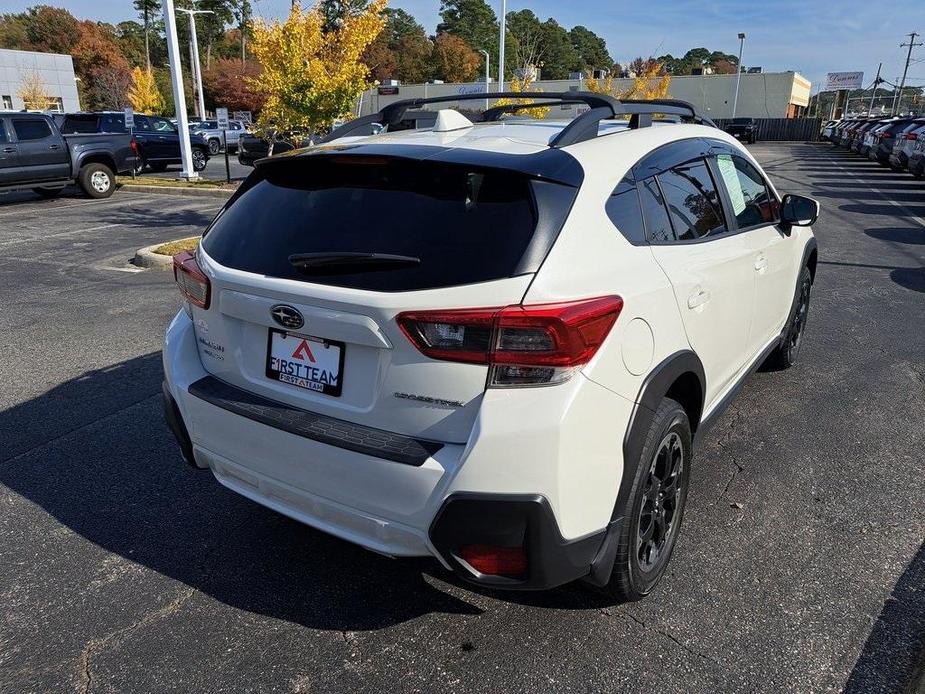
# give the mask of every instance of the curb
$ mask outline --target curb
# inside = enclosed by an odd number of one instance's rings
[[[173,257],[154,253],[154,249],[160,247],[164,243],[159,243],[146,247],[137,250],[132,262],[136,266],[144,268],[167,270],[172,268],[173,264]]]
[[[175,187],[139,184],[121,183],[118,189],[129,192],[169,195],[176,195],[198,197],[209,197],[227,199],[236,191],[208,188]]]

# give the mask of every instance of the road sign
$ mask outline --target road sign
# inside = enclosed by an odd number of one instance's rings
[[[217,128],[220,130],[229,130],[229,125],[228,108],[216,108]]]
[[[821,91],[832,91],[862,89],[864,72],[838,72],[836,73],[827,73],[825,83]]]
[[[127,106],[124,110],[125,127],[129,129],[133,129],[135,125],[134,122],[134,115],[133,108]]]

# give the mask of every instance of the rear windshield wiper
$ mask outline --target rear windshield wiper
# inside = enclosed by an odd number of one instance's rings
[[[345,274],[416,267],[421,263],[420,258],[408,256],[377,253],[349,252],[328,252],[324,253],[302,253],[290,255],[288,259],[291,265],[302,273],[312,275]]]

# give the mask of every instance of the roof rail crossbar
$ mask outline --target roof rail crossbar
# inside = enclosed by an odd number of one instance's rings
[[[485,112],[494,121],[504,112],[545,105],[550,101],[554,104],[569,103],[582,103],[589,106],[591,110],[575,118],[550,142],[550,146],[558,148],[597,137],[600,121],[623,115],[649,115],[635,120],[636,127],[650,126],[653,114],[680,116],[682,120],[714,126],[712,121],[698,113],[694,106],[684,101],[668,99],[641,101],[633,100],[621,101],[610,95],[587,92],[570,91],[566,92],[504,92],[449,95],[438,97],[406,99],[388,104],[377,113],[354,120],[334,130],[320,142],[328,142],[341,138],[368,124],[377,123],[388,126],[398,124],[409,109],[430,104],[499,99],[526,99],[543,100],[536,104],[496,107]]]
[[[533,108],[542,107],[564,106],[578,104],[583,102],[577,99],[569,100],[551,101],[539,103],[515,103],[492,107],[483,112],[483,121],[487,122],[499,120],[503,115]]]

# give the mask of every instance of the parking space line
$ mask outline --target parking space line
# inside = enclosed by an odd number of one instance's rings
[[[925,228],[925,219],[916,215],[906,206],[890,197],[888,193],[876,187],[863,177],[838,164],[834,158],[829,158],[834,166],[856,180],[862,183],[872,192],[876,194],[885,201],[902,211],[904,216],[918,224],[920,227]]]

